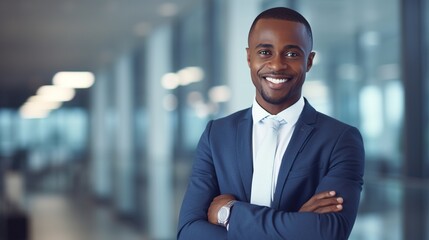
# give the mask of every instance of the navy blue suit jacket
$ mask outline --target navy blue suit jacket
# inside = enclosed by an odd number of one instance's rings
[[[189,184],[183,200],[179,218],[178,239],[188,240],[231,239],[249,240],[284,239],[326,239],[330,240],[347,239],[353,226],[357,213],[363,181],[364,163],[364,150],[361,135],[357,129],[318,112],[306,101],[303,111],[298,121],[289,145],[284,153],[273,201],[271,208],[250,204],[252,175],[253,171],[252,142],[252,117],[250,108],[238,112],[224,118],[209,122],[198,144]],[[332,190],[345,199],[342,212],[322,214],[298,211],[315,193]],[[211,224],[207,220],[207,210],[213,198],[221,194],[233,194],[239,201],[233,207],[228,231],[223,227]]]

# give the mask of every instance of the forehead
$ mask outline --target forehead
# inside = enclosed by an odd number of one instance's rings
[[[260,19],[256,24],[253,29],[249,36],[249,47],[256,46],[260,44],[268,44],[285,46],[288,45],[296,45],[301,47],[304,49],[309,50],[310,46],[310,38],[304,24],[297,22],[287,20],[275,19]]]

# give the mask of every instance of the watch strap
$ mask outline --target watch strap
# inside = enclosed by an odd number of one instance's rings
[[[228,202],[227,203],[227,204],[223,206],[230,208],[234,205],[235,202],[238,202],[236,200],[232,200]]]

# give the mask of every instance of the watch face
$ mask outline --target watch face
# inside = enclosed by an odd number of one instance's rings
[[[222,207],[219,212],[218,219],[221,221],[226,221],[228,217],[229,213],[228,215],[228,210],[226,208]]]

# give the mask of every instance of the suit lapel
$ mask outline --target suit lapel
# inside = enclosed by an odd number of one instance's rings
[[[238,122],[237,131],[237,146],[236,159],[238,159],[239,169],[244,191],[246,196],[245,196],[247,201],[250,202],[250,198],[251,186],[253,170],[253,163],[252,140],[252,124],[253,124],[251,116],[251,109],[246,114],[246,116]]]
[[[299,153],[303,148],[305,144],[311,136],[311,134],[314,128],[312,125],[315,123],[316,119],[317,112],[305,100],[305,105],[302,113],[297,123],[293,134],[289,144],[284,154],[281,165],[278,177],[277,184],[275,192],[272,206],[275,208],[279,208],[281,199],[286,181],[292,166],[297,157]]]

